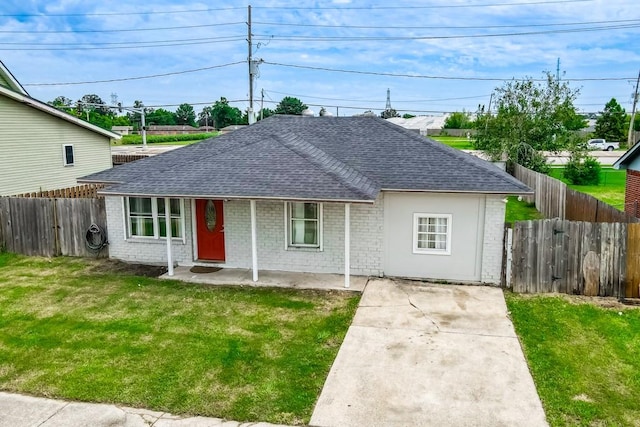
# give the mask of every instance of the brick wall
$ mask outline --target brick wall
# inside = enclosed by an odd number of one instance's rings
[[[268,201],[257,201],[258,269],[328,273],[344,273],[344,205],[337,203],[323,203],[323,250],[303,248],[285,248],[284,202]],[[378,275],[382,273],[383,245],[383,205],[381,196],[374,205],[351,204],[351,273],[358,275]],[[166,240],[132,238],[126,239],[124,234],[122,197],[107,196],[106,201],[110,247],[110,257],[130,262],[149,263],[166,263]],[[224,203],[226,261],[225,266],[234,268],[251,268],[250,201],[232,200]],[[185,242],[173,239],[173,260],[180,265],[193,265],[191,213],[191,200],[185,200]]]
[[[260,269],[325,273],[344,273],[344,205],[335,203],[323,203],[323,250],[307,248],[286,248],[284,202],[272,201],[258,201],[257,205],[258,265]],[[352,204],[351,211],[351,273],[358,275],[377,275],[381,273],[383,244],[383,206],[381,196],[373,206]],[[250,208],[249,201],[227,201],[225,205],[225,240],[227,260],[226,265],[230,267],[251,268]]]
[[[640,217],[640,171],[638,171],[627,169],[626,174],[625,204],[625,213],[638,217]]]
[[[486,196],[485,207],[485,214],[484,235],[482,259],[481,279],[483,283],[499,284],[501,279],[503,247],[504,224],[506,204],[502,201],[503,197],[499,196]]]
[[[133,263],[166,264],[167,259],[166,239],[138,238],[125,239],[125,231],[123,211],[123,197],[105,196],[105,203],[107,214],[109,253],[110,257]],[[191,208],[190,200],[185,200],[184,206],[185,228],[185,239],[172,239],[172,256],[175,263],[180,264],[191,264],[193,259],[192,253]]]

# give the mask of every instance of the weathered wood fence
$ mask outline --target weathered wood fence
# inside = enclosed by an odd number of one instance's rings
[[[106,246],[100,250],[90,250],[85,243],[88,236],[93,243],[100,238],[100,230],[106,238],[106,214],[104,198],[33,198],[1,197],[0,202],[0,246],[8,251],[26,255],[47,256],[67,255],[72,256],[108,256],[108,250]],[[95,224],[100,228],[89,231],[90,227]]]
[[[508,240],[511,244],[511,253],[507,253],[506,283],[516,292],[535,293],[554,292],[595,296],[638,297],[640,282],[640,224],[632,223],[600,223],[551,219],[542,220],[515,222],[512,231],[507,230]]]
[[[633,223],[640,222],[638,218],[627,214],[589,195],[570,189],[562,182],[556,179],[521,166],[516,164],[513,175],[535,191],[535,195],[526,197],[527,201],[534,202],[537,209],[547,218],[557,218],[578,221],[603,222],[616,222]]]
[[[149,155],[145,154],[112,154],[112,162],[113,166],[116,166],[131,162],[149,157]]]
[[[11,197],[41,198],[91,198],[102,197],[96,193],[105,186],[101,184],[86,184],[83,185],[59,189],[25,193],[12,196]]]

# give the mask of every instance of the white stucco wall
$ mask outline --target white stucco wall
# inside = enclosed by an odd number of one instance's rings
[[[498,196],[489,196],[472,194],[404,193],[389,193],[385,194],[385,254],[384,271],[385,275],[394,276],[466,282],[482,282],[500,283],[502,233],[504,218],[504,204]],[[449,255],[413,253],[413,213],[436,214],[451,214],[451,252]]]

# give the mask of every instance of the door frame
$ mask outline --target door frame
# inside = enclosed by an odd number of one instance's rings
[[[226,263],[226,238],[225,241],[225,261],[213,261],[203,260],[199,259],[198,246],[197,214],[196,203],[196,198],[191,198],[191,211],[192,245],[193,263],[205,265],[218,264],[222,265]],[[223,207],[225,200],[221,199],[210,199],[213,200],[221,200],[223,203]],[[204,200],[211,200],[209,199],[201,199]]]

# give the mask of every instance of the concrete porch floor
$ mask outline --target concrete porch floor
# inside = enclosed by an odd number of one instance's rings
[[[300,289],[331,290],[342,290],[358,292],[362,293],[370,277],[364,276],[351,276],[349,289],[344,287],[344,276],[339,274],[304,273],[292,272],[263,270],[259,271],[259,279],[256,283],[252,279],[252,271],[248,269],[224,268],[218,271],[205,273],[194,273],[190,271],[191,267],[185,266],[175,267],[173,277],[166,274],[159,277],[163,279],[173,279],[186,282],[213,285],[234,285],[264,287],[276,287]]]

